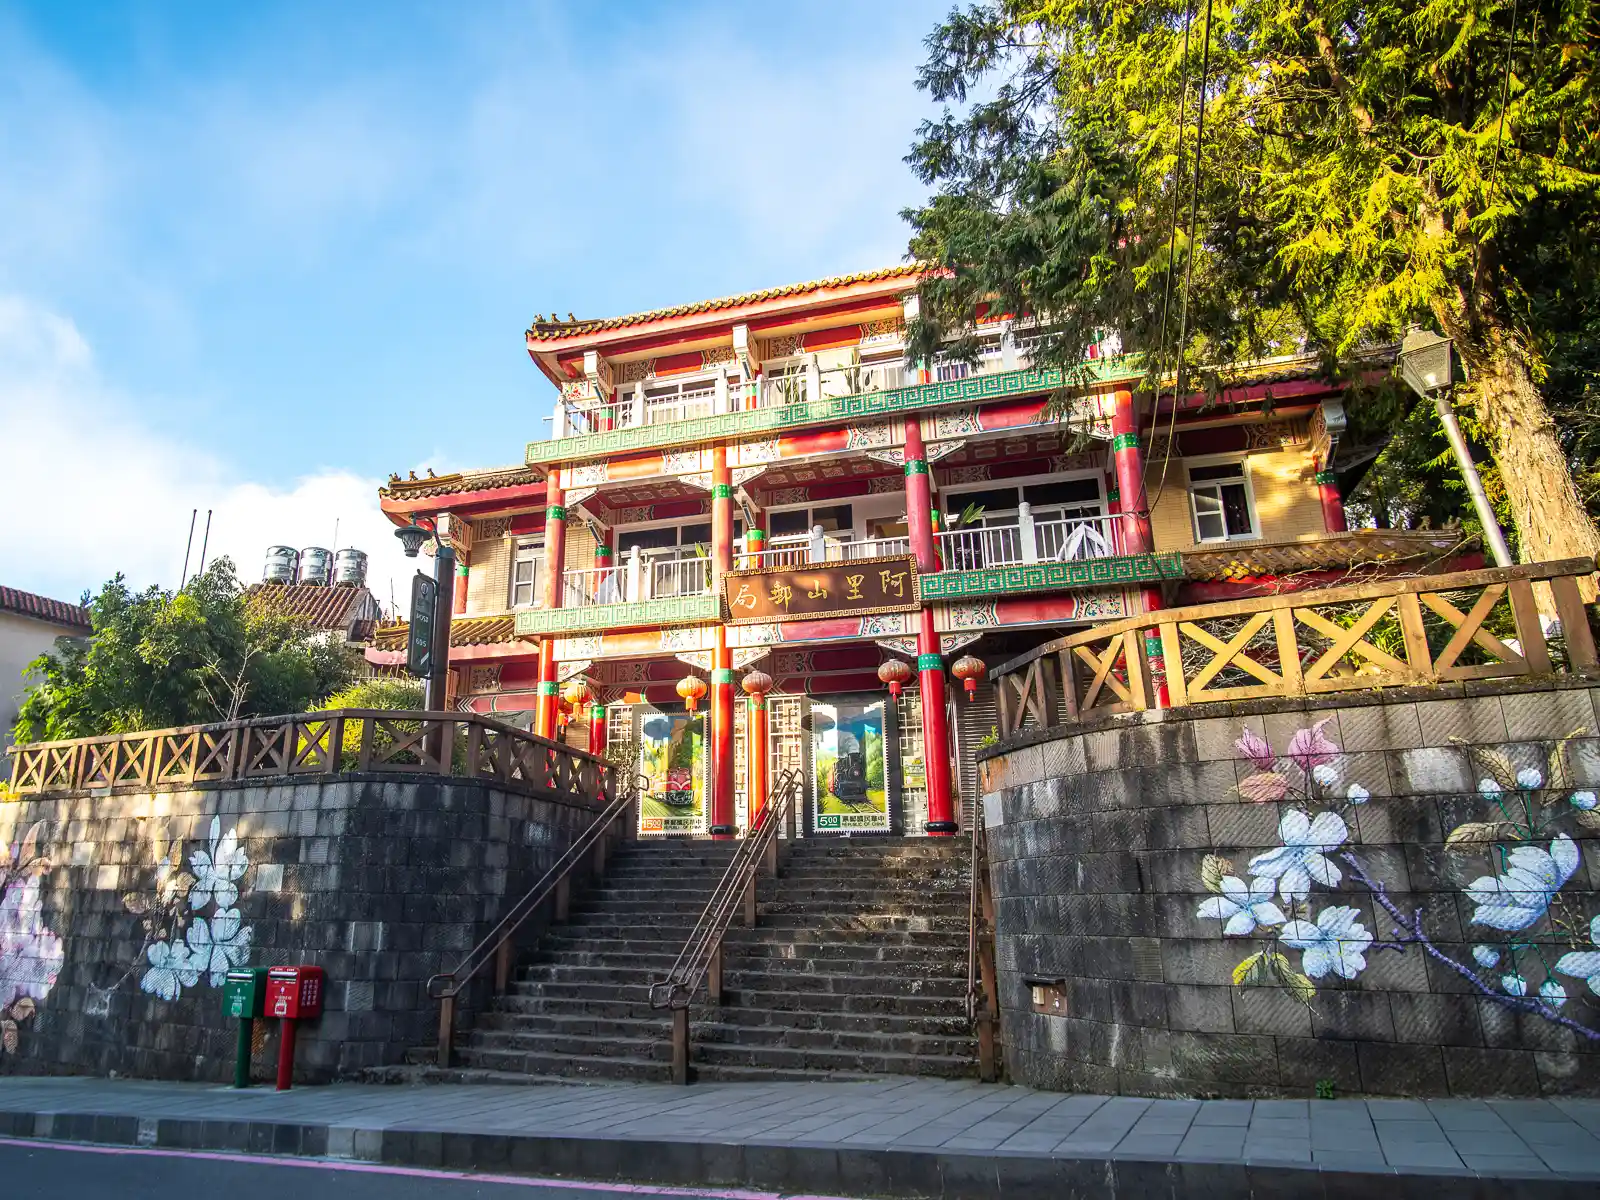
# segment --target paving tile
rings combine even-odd
[[[1409,1142],[1401,1144],[1385,1143],[1383,1147],[1383,1159],[1389,1166],[1402,1167],[1459,1168],[1463,1165],[1459,1156],[1453,1148],[1447,1144]]]
[[[1244,1126],[1249,1124],[1253,1113],[1254,1103],[1250,1101],[1206,1101],[1195,1115],[1193,1124],[1197,1126],[1209,1125],[1222,1126]]]
[[[1248,1161],[1282,1161],[1311,1162],[1311,1151],[1309,1140],[1277,1137],[1246,1137],[1243,1149],[1243,1156]]]
[[[1533,1175],[1554,1173],[1543,1160],[1532,1156],[1517,1157],[1476,1155],[1464,1151],[1459,1155],[1466,1167],[1483,1174],[1491,1175],[1504,1174]]]
[[[1135,1156],[1149,1158],[1167,1158],[1176,1152],[1183,1139],[1181,1134],[1145,1134],[1133,1133],[1122,1139],[1116,1146],[1114,1152],[1120,1156]]]
[[[1255,1115],[1259,1118],[1279,1119],[1286,1118],[1309,1118],[1309,1101],[1261,1100],[1254,1103]]]

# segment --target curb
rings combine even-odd
[[[252,1120],[200,1120],[89,1113],[0,1111],[0,1136],[24,1140],[345,1160],[384,1165],[669,1186],[722,1186],[836,1197],[866,1196],[916,1200],[1012,1200],[1065,1197],[1101,1200],[1220,1200],[1230,1197],[1323,1200],[1372,1200],[1373,1195],[1404,1195],[1410,1200],[1594,1200],[1600,1177],[1394,1169],[1359,1171],[1263,1161],[1174,1161],[1115,1156],[1067,1158],[1012,1152],[963,1153],[796,1143],[735,1143],[438,1131],[421,1128],[368,1128]]]

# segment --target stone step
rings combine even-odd
[[[691,1058],[704,1077],[707,1068],[730,1066],[766,1068],[869,1075],[916,1075],[946,1078],[967,1078],[976,1076],[975,1059],[966,1055],[945,1057],[895,1052],[872,1052],[769,1046],[748,1046],[698,1041],[693,1043]]]
[[[854,1035],[913,1035],[951,1039],[970,1039],[972,1030],[964,1014],[914,1017],[890,1014],[800,1013],[698,1003],[691,1008],[691,1019],[696,1028],[711,1025],[773,1030],[799,1030]],[[545,1001],[546,1009],[535,1013],[514,1012],[502,1006],[479,1015],[472,1031],[549,1031],[584,1036],[636,1038],[654,1036],[667,1020],[664,1010],[651,1010],[648,1005],[626,1006],[627,1015],[601,1015],[581,1002]]]
[[[861,964],[846,962],[833,964],[832,969],[808,969],[803,965],[768,959],[747,961],[730,955],[724,962],[724,980],[730,986],[768,990],[847,992],[901,992],[914,995],[965,995],[966,974],[938,973],[926,964],[916,970],[880,971],[864,974],[852,970]],[[635,986],[643,980],[664,976],[671,964],[658,971],[634,964],[582,965],[559,962],[531,966],[517,978],[516,983],[531,985],[578,984],[604,984],[620,987]]]
[[[868,980],[868,990],[818,989],[803,991],[724,984],[725,1005],[789,1012],[872,1014],[880,1013],[910,1016],[951,1016],[964,1006],[964,979],[961,990],[909,993],[889,990],[882,981]],[[520,998],[574,1001],[623,1015],[641,1012],[639,1006],[648,1006],[650,988],[648,981],[630,985],[518,980],[498,1003],[508,1009],[528,1012],[515,1002]],[[612,1006],[629,1006],[619,1010]]]
[[[815,1051],[956,1058],[973,1053],[976,1044],[973,1038],[930,1037],[914,1034],[852,1033],[839,1031],[698,1022],[690,1027],[693,1046],[718,1046],[811,1052]],[[474,1052],[513,1052],[571,1055],[582,1058],[670,1059],[671,1022],[663,1020],[657,1028],[640,1027],[631,1034],[579,1034],[563,1028],[531,1029],[484,1028],[473,1031],[461,1044]],[[745,1065],[785,1065],[770,1061],[745,1063]]]
[[[919,954],[958,949],[963,956],[967,953],[967,928],[917,931],[865,929],[822,929],[788,928],[779,932],[760,925],[754,930],[734,924],[725,935],[730,946],[762,945],[780,954],[858,957],[857,950],[881,950]],[[577,929],[567,924],[547,931],[540,940],[540,954],[547,958],[578,950],[609,954],[662,953],[670,940],[659,927],[650,927],[642,936],[635,926],[615,926],[607,934],[600,925]],[[671,949],[674,954],[683,947],[681,940]]]
[[[671,1082],[670,1053],[667,1061],[621,1057],[531,1053],[522,1051],[482,1050],[463,1045],[458,1053],[463,1065],[469,1069],[578,1079]]]

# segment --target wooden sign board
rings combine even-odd
[[[763,570],[729,572],[723,576],[723,597],[731,624],[764,623],[914,611],[920,607],[920,590],[914,556],[902,555],[837,562],[810,563]]]

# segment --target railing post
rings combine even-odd
[[[810,533],[810,540],[808,548],[808,561],[812,563],[820,563],[826,561],[826,541],[821,524],[812,526]]]
[[[778,841],[775,835],[768,838],[764,854],[764,866],[769,876],[774,878],[778,877]]]
[[[689,1040],[689,1013],[687,1007],[672,1009],[672,1046],[671,1079],[674,1084],[685,1086],[688,1082]]]
[[[608,835],[602,832],[597,838],[593,848],[591,868],[594,878],[599,879],[603,877],[608,856]]]
[[[636,381],[632,393],[629,424],[636,427],[644,425],[645,403],[644,385],[642,381]]]
[[[723,942],[719,939],[713,949],[708,966],[707,983],[709,997],[712,1004],[720,1007],[723,1003]]]
[[[995,1083],[998,1078],[996,1055],[996,1041],[993,1019],[986,1013],[979,1016],[976,1021],[978,1040],[979,1073],[980,1081],[986,1083]]]
[[[1576,579],[1571,576],[1556,576],[1549,581],[1565,644],[1569,669],[1578,670],[1596,666],[1596,645],[1587,620],[1587,614]]]
[[[627,566],[626,587],[627,600],[631,603],[636,603],[644,599],[642,591],[642,563],[640,547],[636,545],[630,548]]]
[[[1010,371],[1017,369],[1016,339],[1014,331],[1009,321],[1003,324],[1000,338],[1001,370]]]
[[[1527,671],[1531,674],[1549,674],[1552,669],[1533,586],[1527,579],[1511,580],[1508,587],[1515,626]]]
[[[815,401],[821,398],[820,375],[820,366],[817,354],[811,354],[806,365],[806,401]]]
[[[496,995],[505,994],[509,985],[512,957],[512,944],[510,936],[505,936],[497,944],[495,954],[495,964],[494,987]]]
[[[1030,504],[1024,501],[1018,504],[1018,531],[1021,559],[1024,564],[1038,562],[1038,548],[1033,517]]]
[[[721,414],[729,411],[729,395],[728,378],[726,368],[721,368],[717,373],[714,386],[713,407],[713,414]]]
[[[455,994],[447,994],[440,999],[438,1047],[438,1066],[443,1069],[448,1069],[451,1063],[453,1044],[453,1033],[455,1002]]]

